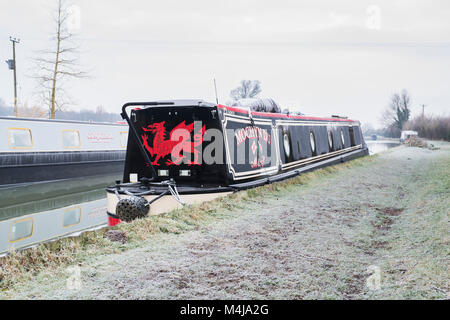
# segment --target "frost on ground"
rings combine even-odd
[[[449,222],[450,146],[444,143],[439,150],[400,147],[395,148],[361,164],[318,177],[305,185],[291,185],[284,189],[254,196],[242,201],[241,209],[233,211],[224,219],[210,221],[198,229],[178,234],[159,234],[151,237],[137,248],[116,254],[91,258],[80,266],[80,285],[74,289],[67,286],[68,273],[64,270],[51,277],[41,275],[17,289],[14,298],[89,299],[348,299],[413,298],[444,299],[449,297]]]

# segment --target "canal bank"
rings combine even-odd
[[[117,227],[124,235],[119,243],[106,239],[104,230],[86,234],[77,239],[66,239],[48,247],[42,246],[1,260],[2,298],[42,298],[111,299],[146,298],[150,299],[179,298],[250,298],[272,299],[329,298],[345,299],[366,298],[445,298],[449,290],[448,269],[448,225],[450,154],[449,144],[440,143],[441,150],[397,147],[374,157],[368,157],[303,175],[293,180],[243,192],[212,203]],[[371,275],[374,280],[372,289],[366,286],[366,281]]]

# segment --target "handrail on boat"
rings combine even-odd
[[[174,104],[170,102],[161,103],[163,102],[131,102],[123,105],[122,110],[121,117],[126,120],[136,141],[140,151],[143,156],[145,160],[148,164],[151,172],[152,178],[149,180],[153,180],[157,178],[156,172],[147,153],[144,148],[137,132],[128,115],[126,111],[127,108],[132,106],[136,107],[137,106],[147,106],[170,105]]]

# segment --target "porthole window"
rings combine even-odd
[[[62,135],[63,147],[68,148],[77,148],[81,147],[81,143],[79,131],[75,130],[64,130],[63,132],[62,130]]]
[[[34,221],[31,217],[27,219],[23,220],[12,223],[10,227],[9,238],[9,242],[15,242],[23,240],[28,238],[32,236],[33,233]]]
[[[290,147],[289,138],[287,134],[284,134],[283,141],[284,149],[286,157],[289,158],[290,154]]]
[[[328,133],[328,137],[329,147],[331,151],[333,148],[333,135],[331,130],[329,130]]]
[[[9,128],[7,131],[8,135],[8,139],[9,147],[13,149],[29,149],[33,147],[33,143],[31,130],[27,128]]]
[[[341,128],[341,138],[342,146],[345,147],[345,143],[344,132]]]
[[[316,153],[316,149],[315,136],[313,132],[311,130],[310,135],[310,144],[312,153],[314,154]]]

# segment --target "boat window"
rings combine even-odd
[[[79,131],[75,130],[63,130],[62,132],[62,136],[63,146],[66,148],[79,148],[81,145],[80,136]]]
[[[283,141],[284,149],[286,157],[287,158],[291,157],[290,156],[290,145],[289,138],[287,134],[284,134]]]
[[[15,149],[28,149],[33,147],[33,142],[31,130],[27,128],[10,128],[7,130],[8,134],[8,140],[10,148]]]
[[[79,207],[75,207],[77,208],[71,208],[64,212],[63,217],[63,227],[67,227],[65,228],[79,224],[81,221],[81,208]]]
[[[122,131],[124,132],[120,132],[120,143],[121,147],[126,147],[127,145],[128,136],[128,132],[126,131]]]
[[[310,135],[310,140],[311,150],[313,154],[314,156],[316,152],[316,149],[315,136],[313,132],[311,130]]]
[[[328,133],[328,139],[330,151],[334,150],[333,149],[333,135],[331,130],[329,130]]]
[[[10,227],[9,238],[9,242],[15,242],[23,240],[32,236],[33,232],[33,229],[34,221],[31,217],[27,219],[23,220],[12,223]]]

